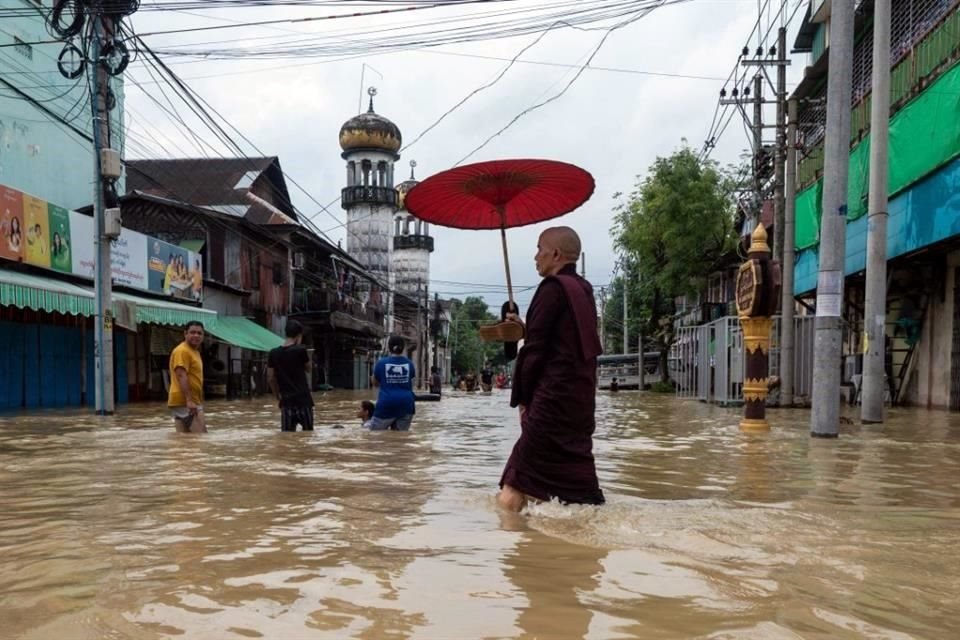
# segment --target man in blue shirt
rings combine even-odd
[[[379,391],[373,417],[368,423],[371,430],[392,430],[409,431],[415,410],[415,398],[413,390],[413,383],[416,374],[413,362],[403,355],[405,344],[401,336],[391,336],[388,341],[389,356],[380,359],[374,369],[374,379]]]

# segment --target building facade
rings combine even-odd
[[[955,0],[893,0],[891,27],[891,86],[889,215],[887,234],[887,271],[888,291],[886,325],[888,390],[893,401],[924,406],[960,409],[960,220],[960,48],[960,4]],[[802,81],[793,94],[801,106],[799,114],[800,153],[796,205],[796,238],[795,295],[808,306],[815,302],[819,256],[819,223],[822,209],[823,138],[825,131],[825,98],[830,40],[830,1],[816,0],[810,3],[794,49],[808,53],[808,64]],[[861,371],[867,232],[867,199],[869,182],[870,100],[872,73],[873,3],[861,3],[856,12],[853,86],[846,235],[844,312],[847,328],[844,343],[844,381],[853,380]]]

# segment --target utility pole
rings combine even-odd
[[[874,37],[871,106],[869,211],[868,224],[866,286],[864,329],[866,336],[863,364],[861,420],[865,423],[884,422],[885,365],[886,279],[886,252],[888,209],[888,163],[890,88],[890,42],[891,0],[876,0],[874,7]]]
[[[628,293],[627,288],[628,282],[626,268],[624,268],[623,283],[623,353],[625,354],[629,353],[628,310]]]
[[[585,252],[581,252],[581,276],[586,279],[586,257]]]
[[[436,336],[434,337],[433,360],[433,366],[438,368],[439,364],[440,318],[440,309],[439,294],[435,293],[433,317],[435,323],[433,327],[436,331]]]
[[[417,284],[417,292],[416,301],[417,305],[416,318],[416,333],[418,342],[417,351],[417,389],[422,388],[421,382],[422,380],[422,356],[425,346],[423,343],[423,337],[421,325],[421,281],[418,277]]]
[[[763,195],[763,186],[761,176],[761,161],[763,146],[762,138],[763,126],[763,91],[762,74],[758,71],[753,80],[753,120],[752,124],[753,136],[753,168],[755,203],[758,208],[758,220],[762,211]]]
[[[88,79],[91,85],[92,129],[94,145],[94,193],[95,265],[94,274],[95,296],[94,340],[95,379],[93,383],[95,391],[95,412],[101,415],[112,415],[115,410],[114,385],[114,360],[112,294],[111,240],[107,235],[105,209],[105,190],[107,183],[103,174],[102,150],[110,147],[110,125],[106,99],[109,91],[109,76],[102,60],[103,44],[109,33],[107,23],[100,10],[89,17],[93,22],[93,36],[90,43],[90,60],[92,64],[88,71]]]
[[[795,221],[797,130],[797,100],[790,100],[787,105],[788,115],[788,122],[786,146],[784,232],[786,241],[783,247],[780,347],[780,406],[789,407],[793,405],[794,381],[794,352],[795,346],[794,303]]]
[[[606,350],[605,329],[605,311],[606,287],[601,287],[600,290],[600,328],[600,335],[601,347],[604,351]]]
[[[774,235],[773,260],[777,263],[783,264],[784,252],[784,242],[794,240],[785,234],[785,159],[787,142],[786,121],[786,60],[786,27],[780,27],[778,31],[777,48],[776,122],[776,138],[774,168],[775,172],[774,199]]]
[[[817,286],[811,428],[811,436],[835,438],[839,435],[839,420],[843,298],[846,220],[851,107],[854,12],[853,2],[833,2],[829,28],[831,35],[828,64],[826,129],[824,147],[824,179],[818,281]]]
[[[110,85],[110,76],[120,76],[129,63],[129,53],[123,42],[113,38],[122,20],[137,10],[139,2],[118,0],[109,4],[101,1],[80,2],[72,9],[70,24],[65,24],[51,15],[47,27],[65,43],[57,64],[60,74],[70,80],[79,79],[86,71],[87,88],[90,98],[93,150],[94,284],[95,288],[94,311],[94,376],[86,385],[88,395],[92,388],[96,414],[110,415],[115,411],[112,294],[111,241],[121,236],[122,228],[114,183],[122,174],[121,156],[111,145],[110,111],[117,106]],[[83,32],[88,35],[80,39],[81,50],[72,40]],[[60,1],[53,3],[62,9],[67,3]]]

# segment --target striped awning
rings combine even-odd
[[[68,315],[95,316],[94,291],[90,288],[51,278],[7,270],[0,268],[0,305]],[[205,323],[212,322],[218,317],[216,312],[174,302],[148,298],[120,292],[113,293],[115,315],[119,314],[119,305],[135,306],[137,322],[142,323],[175,326],[181,326],[192,320],[198,320]]]

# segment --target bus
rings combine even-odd
[[[639,354],[634,353],[630,354],[618,354],[602,355],[598,357],[598,389],[609,389],[613,377],[617,378],[619,389],[641,389],[640,362]],[[645,367],[643,384],[647,385],[659,379],[660,375],[659,369],[660,353],[656,351],[647,351],[644,355],[644,361]]]

